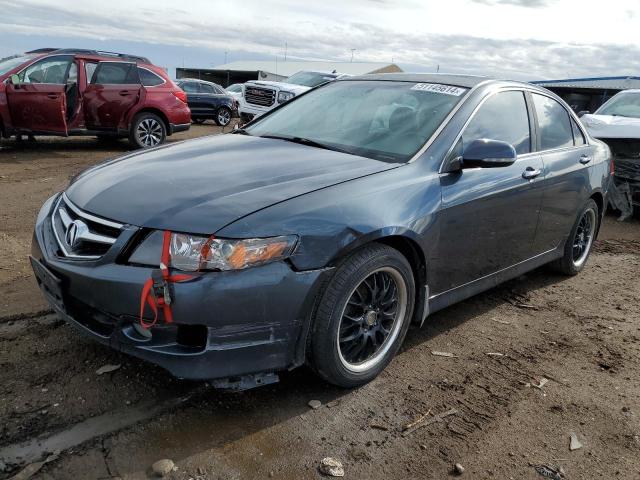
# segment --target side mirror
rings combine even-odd
[[[18,74],[14,74],[9,77],[9,79],[11,84],[15,85],[19,85],[20,83],[19,75]]]
[[[579,118],[580,118],[587,114],[590,114],[590,111],[586,110],[582,110],[584,111],[577,112],[579,113],[577,114]]]
[[[513,164],[517,158],[517,154],[515,149],[511,144],[502,141],[487,139],[479,139],[472,142],[464,149],[462,157],[462,168],[469,168],[476,167],[487,168],[504,167]]]

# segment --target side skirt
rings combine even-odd
[[[559,258],[561,258],[563,254],[562,248],[558,248],[543,253],[507,268],[431,297],[429,299],[428,313],[430,314],[466,299],[496,286],[506,281],[510,280]]]

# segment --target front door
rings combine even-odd
[[[66,96],[67,78],[74,61],[73,56],[64,55],[48,57],[33,64],[21,71],[18,75],[19,82],[7,84],[7,100],[13,126],[17,129],[39,133],[49,133],[63,135],[67,135],[67,126],[66,122],[67,108]]]
[[[83,97],[86,124],[88,129],[95,130],[105,130],[128,129],[126,121],[127,115],[131,109],[141,101],[142,89],[136,63],[131,62],[105,61],[98,64],[86,89]]]
[[[542,198],[539,175],[543,172],[542,160],[538,154],[532,153],[530,117],[523,91],[503,91],[491,95],[479,108],[465,128],[450,158],[460,155],[464,147],[476,139],[489,139],[505,141],[514,146],[518,155],[517,160],[511,166],[491,168],[468,168],[458,172],[441,174],[442,209],[439,214],[440,222],[440,235],[436,258],[432,260],[431,294],[436,295],[497,272],[531,257]]]

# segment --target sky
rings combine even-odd
[[[169,1],[159,0],[0,0],[0,57],[40,47],[73,47],[125,52],[149,57],[155,64],[166,67],[172,76],[178,66],[209,68],[227,61],[278,59],[282,61],[286,50],[288,58],[341,61],[364,61],[395,62],[407,71],[434,71],[485,75],[525,80],[598,76],[640,75],[640,0],[446,0],[242,0],[230,1],[208,0]]]

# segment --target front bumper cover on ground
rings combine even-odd
[[[84,333],[103,344],[159,365],[178,377],[189,379],[217,379],[290,369],[304,363],[304,350],[308,328],[308,313],[311,309],[322,278],[329,270],[295,272],[287,262],[278,262],[241,271],[209,272],[190,282],[174,284],[173,324],[162,324],[152,329],[150,340],[140,335],[132,325],[138,321],[141,288],[152,272],[150,268],[128,265],[120,260],[118,254],[133,238],[139,228],[128,226],[107,254],[95,261],[70,260],[59,256],[51,227],[50,214],[54,198],[45,203],[37,219],[32,246],[32,257],[58,280],[62,300],[54,298],[45,285],[41,285],[47,299],[61,316]]]

